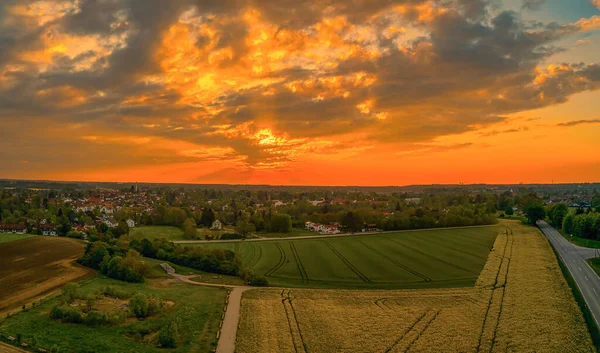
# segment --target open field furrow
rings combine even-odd
[[[362,240],[358,240],[359,243],[368,249],[380,256],[384,258],[395,265],[409,272],[414,275],[423,279],[424,281],[429,282],[431,281],[431,278],[421,274],[418,272],[402,264],[390,257],[376,249],[367,244],[363,241]]]
[[[334,247],[327,241],[323,241],[341,260],[347,265],[349,269],[355,273],[361,280],[368,283],[372,283],[373,282],[362,273],[347,259]]]
[[[431,325],[436,319],[440,313],[440,310],[436,310],[427,320],[424,325],[423,328],[416,332],[416,337],[408,343],[407,347],[404,351],[404,353],[409,352],[411,348],[423,335]]]
[[[402,246],[403,247],[427,257],[444,264],[460,270],[462,271],[471,273],[477,275],[478,273],[468,269],[461,266],[445,260],[433,255],[429,254],[425,252],[408,245],[404,244],[404,243],[397,240],[392,237],[388,238],[394,242]]]
[[[411,332],[415,327],[418,324],[425,318],[428,312],[429,311],[426,311],[416,319],[400,336],[397,340],[393,342],[393,344],[384,351],[384,353],[388,353],[390,352],[396,347],[400,344],[407,334]]]

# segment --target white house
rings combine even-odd
[[[134,228],[135,226],[135,221],[131,219],[127,219],[126,222],[129,228]]]
[[[53,226],[44,224],[40,226],[40,227],[42,234],[42,235],[49,236],[57,236],[57,228]]]
[[[0,233],[26,234],[27,231],[27,227],[25,225],[19,224],[0,224]]]
[[[212,224],[212,225],[210,229],[217,230],[221,230],[222,228],[222,224],[219,220],[215,220]]]

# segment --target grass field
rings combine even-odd
[[[583,238],[575,236],[566,235],[562,230],[558,230],[561,235],[570,242],[576,245],[584,247],[593,248],[600,248],[600,241],[592,239]]]
[[[501,221],[500,234],[496,237],[492,251],[475,285],[469,288],[452,288],[374,291],[368,290],[282,289],[261,289],[244,292],[236,348],[237,353],[316,352],[325,353],[414,352],[595,352],[581,313],[562,274],[548,241],[536,228],[525,226],[515,221]]]
[[[190,268],[177,265],[167,261],[149,258],[144,258],[144,261],[151,265],[151,272],[147,277],[156,278],[170,278],[160,266],[161,263],[167,263],[176,270],[176,273],[181,275],[188,276],[192,281],[215,284],[236,285],[245,285],[246,281],[236,276],[223,275],[205,272]]]
[[[1,233],[0,236],[0,243],[9,242],[28,238],[33,237],[38,235],[30,234],[19,234]]]
[[[594,258],[586,260],[592,269],[600,276],[600,257],[596,257],[598,258]]]
[[[141,284],[131,284],[98,276],[87,281],[80,288],[80,292],[84,294],[94,293],[109,285],[120,288],[129,294],[142,293],[155,296],[161,300],[172,303],[156,315],[141,321],[130,317],[122,324],[111,326],[87,326],[80,324],[66,324],[49,318],[49,310],[58,303],[59,297],[48,298],[34,308],[23,311],[6,319],[0,323],[0,335],[5,341],[7,336],[17,337],[18,333],[22,334],[22,341],[37,348],[45,348],[49,353],[54,346],[58,352],[210,352],[216,345],[216,337],[227,293],[224,289],[208,287],[192,286],[177,282],[172,279],[163,279],[151,280]],[[173,321],[177,321],[178,331],[177,347],[173,349],[161,349],[156,346],[156,331]]]
[[[501,227],[491,226],[486,227],[428,230],[314,239],[202,244],[202,246],[227,248],[239,254],[244,264],[248,265],[257,275],[266,276],[270,286],[322,288],[380,288],[385,289],[450,287],[473,286],[486,261],[488,254]]]
[[[141,240],[145,238],[153,239],[158,238],[164,238],[171,241],[178,240],[184,240],[183,230],[177,227],[165,226],[144,226],[140,227],[131,228],[128,236],[124,237],[129,240]]]
[[[88,276],[93,275],[94,271],[75,263],[76,259],[83,255],[84,249],[84,243],[73,239],[58,237],[50,237],[38,236],[4,243],[0,243],[0,295],[0,313],[16,308],[40,296],[50,293],[68,282]]]

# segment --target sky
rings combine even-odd
[[[600,0],[100,0],[0,1],[0,178],[96,181],[300,185],[386,185],[476,183],[600,182]]]

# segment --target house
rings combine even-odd
[[[376,231],[377,229],[377,225],[375,224],[365,224],[364,230],[362,230],[366,232],[369,231]]]
[[[0,224],[0,233],[24,234],[27,232],[27,226],[23,224]]]
[[[129,228],[134,228],[135,226],[135,221],[131,219],[127,219],[126,222]]]
[[[104,220],[103,223],[104,223],[110,228],[114,228],[118,226],[118,223],[110,220],[108,219]]]
[[[420,204],[421,200],[421,198],[407,198],[404,200],[407,205],[416,205]]]
[[[57,227],[51,225],[43,224],[40,227],[40,229],[42,233],[42,235],[49,236],[57,236]]]
[[[215,220],[212,224],[212,225],[210,229],[217,230],[221,230],[222,228],[222,224],[219,220]]]
[[[279,200],[275,200],[273,203],[274,208],[275,207],[279,207],[284,206],[287,204]]]

